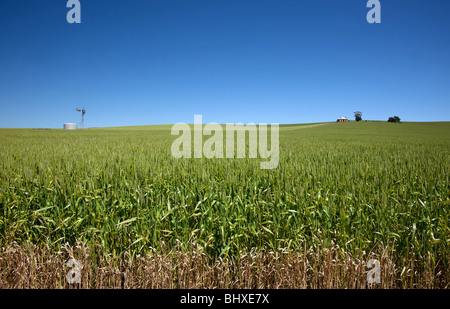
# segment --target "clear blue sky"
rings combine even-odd
[[[341,116],[353,117],[353,111],[363,111],[363,119],[386,120],[390,116],[398,115],[404,121],[450,121],[450,0],[382,0],[382,24],[369,24],[366,20],[366,0],[124,0],[81,0],[81,24],[69,24],[66,20],[66,0],[6,0],[0,2],[0,127],[61,128],[64,122],[80,122],[80,114],[75,109],[86,105],[86,127],[162,124],[193,121],[194,114],[202,114],[204,123],[211,122],[299,123],[332,121]]]

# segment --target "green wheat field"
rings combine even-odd
[[[174,159],[171,154],[171,125],[74,130],[0,129],[0,287],[70,287],[65,278],[67,268],[64,263],[72,256],[83,263],[83,280],[79,287],[204,287],[297,288],[346,287],[367,288],[365,263],[372,257],[381,261],[382,281],[378,287],[401,287],[412,288],[431,287],[448,288],[450,284],[450,197],[449,182],[450,122],[420,123],[351,122],[280,126],[280,158],[278,169],[260,170],[260,159]],[[34,278],[25,280],[26,274]]]

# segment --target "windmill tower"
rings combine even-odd
[[[84,106],[82,109],[77,108],[76,111],[80,112],[82,113],[81,124],[81,128],[84,129],[84,116],[86,112],[86,110]]]

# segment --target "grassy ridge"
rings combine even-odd
[[[409,123],[395,124],[380,122],[357,123],[351,122],[296,129],[292,126],[281,127],[280,134],[280,164],[276,170],[261,170],[257,159],[174,159],[169,152],[174,137],[170,135],[170,126],[127,128],[90,129],[77,131],[0,129],[0,232],[0,246],[28,241],[38,245],[47,244],[57,252],[62,244],[81,242],[114,257],[120,257],[126,252],[133,256],[148,253],[151,247],[160,250],[162,245],[188,247],[192,244],[200,245],[210,257],[236,257],[250,248],[266,248],[270,250],[308,248],[335,244],[348,253],[373,250],[380,244],[391,245],[399,262],[406,264],[417,258],[431,258],[434,268],[448,270],[450,241],[449,176],[450,123]]]

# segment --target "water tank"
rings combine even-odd
[[[77,128],[77,124],[75,123],[64,123],[64,130],[76,130]]]

